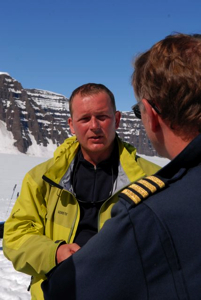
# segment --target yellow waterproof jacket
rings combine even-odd
[[[35,167],[26,174],[23,182],[20,194],[4,227],[3,248],[4,254],[13,264],[16,270],[32,275],[31,292],[33,300],[43,300],[43,295],[40,286],[41,282],[45,279],[45,274],[49,272],[56,264],[55,257],[58,246],[63,242],[72,243],[74,239],[80,218],[80,211],[78,203],[71,191],[70,179],[70,175],[73,169],[74,159],[80,145],[74,136],[66,140],[55,152],[53,158]],[[136,149],[132,146],[123,142],[117,137],[119,150],[120,159],[118,171],[118,176],[114,185],[113,195],[102,205],[99,213],[98,228],[100,229],[104,223],[110,216],[112,206],[117,202],[119,191],[132,182],[146,175],[150,175],[156,172],[160,167],[142,158],[136,156]]]

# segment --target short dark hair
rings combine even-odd
[[[143,98],[153,101],[160,108],[162,118],[167,121],[171,129],[175,130],[178,134],[187,136],[196,131],[201,132],[201,40],[198,35],[191,35],[175,33],[158,42],[149,50],[137,57],[134,63],[134,71],[132,75],[132,82],[137,100],[139,101]]]
[[[107,87],[102,84],[90,83],[88,83],[81,86],[80,86],[73,91],[69,99],[69,108],[71,116],[72,116],[72,105],[73,99],[76,95],[81,94],[79,95],[85,96],[95,94],[97,94],[101,92],[105,92],[110,98],[112,106],[114,110],[115,113],[116,111],[116,109],[115,98],[113,94]]]

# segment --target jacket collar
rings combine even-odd
[[[60,145],[56,150],[54,154],[54,163],[47,171],[43,176],[43,179],[53,184],[54,183],[62,188],[60,185],[61,180],[65,175],[65,180],[67,180],[73,168],[75,157],[77,152],[79,148],[79,143],[74,135],[73,137],[66,139],[63,144]],[[146,175],[142,169],[135,160],[136,156],[136,149],[132,146],[128,144],[122,142],[120,138],[116,135],[117,142],[119,151],[120,161],[118,167],[118,181],[116,185],[117,190],[119,185],[124,186]]]

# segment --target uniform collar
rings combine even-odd
[[[170,179],[172,180],[182,176],[187,170],[201,163],[201,134],[199,134],[196,138],[191,141],[184,149],[184,150],[177,155],[173,160],[164,167],[157,172],[158,173],[155,174],[164,179]]]

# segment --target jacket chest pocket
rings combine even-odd
[[[47,219],[51,222],[55,223],[64,227],[71,227],[75,220],[78,212],[78,205],[76,199],[67,191],[52,187],[51,192],[49,196],[47,207]]]

